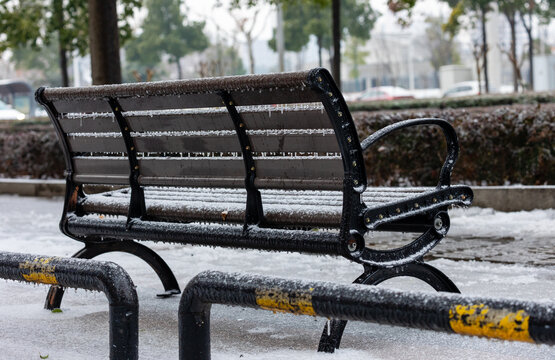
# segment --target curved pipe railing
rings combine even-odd
[[[129,275],[120,267],[114,263],[70,258],[50,257],[18,253],[0,252],[0,278],[19,281],[63,286],[104,292],[109,302],[109,314],[110,332],[109,336],[110,348],[110,359],[117,360],[122,359],[131,360],[138,359],[138,299],[134,285]]]
[[[411,119],[398,122],[387,126],[377,131],[370,135],[361,142],[361,147],[363,152],[367,150],[370,146],[387,135],[397,130],[409,127],[423,125],[436,125],[441,127],[445,136],[447,144],[447,157],[442,167],[440,174],[440,178],[438,186],[446,186],[450,185],[450,177],[459,153],[458,139],[454,128],[446,120],[433,118],[423,118],[419,119]]]
[[[360,285],[340,285],[332,283],[299,281],[259,276],[206,271],[193,278],[184,290],[179,307],[179,333],[180,359],[210,359],[210,310],[212,304],[226,304],[281,312],[378,323],[492,338],[555,345],[555,303],[539,303],[524,301],[463,296],[456,294],[434,294],[396,291],[377,287]]]

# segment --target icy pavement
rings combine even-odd
[[[472,338],[440,333],[356,322],[348,323],[341,349],[332,355],[315,353],[325,319],[290,315],[275,315],[270,312],[215,305],[212,310],[212,359],[312,359],[341,360],[358,358],[367,359],[555,359],[555,347]],[[447,274],[465,294],[545,301],[555,301],[555,261],[552,232],[555,228],[555,210],[508,213],[495,212],[489,209],[452,210],[450,235],[434,250],[434,257],[445,256],[451,259],[433,259],[431,263]],[[108,358],[108,328],[107,301],[102,293],[69,290],[62,305],[63,313],[52,313],[42,309],[48,287],[0,281],[0,359],[35,359],[48,355],[48,359],[91,359]],[[151,243],[152,247],[166,260],[183,286],[196,274],[203,270],[238,271],[285,277],[348,283],[360,274],[361,267],[342,258],[174,245]],[[64,237],[57,228],[62,206],[61,199],[48,199],[0,196],[0,250],[62,256],[69,256],[82,247],[80,243]],[[145,359],[177,359],[177,314],[179,296],[167,299],[158,299],[154,296],[162,288],[150,267],[131,255],[116,253],[102,256],[98,259],[116,261],[129,272],[138,288],[140,307],[140,358]],[[407,290],[432,291],[428,286],[412,279],[395,279],[382,285]],[[385,234],[369,236],[368,241],[385,248]],[[474,258],[491,261],[467,261]]]

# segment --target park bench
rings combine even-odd
[[[166,263],[154,252],[137,241],[145,240],[190,244],[320,254],[339,255],[364,266],[364,272],[355,282],[373,285],[395,276],[414,276],[430,284],[437,290],[457,292],[456,286],[440,271],[422,262],[422,257],[445,236],[449,227],[448,206],[470,205],[473,194],[468,186],[450,186],[450,176],[459,152],[457,138],[452,125],[441,119],[414,119],[392,124],[360,141],[346,103],[328,71],[319,68],[301,72],[74,88],[39,88],[35,97],[47,110],[56,130],[65,156],[67,185],[61,227],[63,234],[86,244],[74,257],[89,258],[111,251],[134,253],[152,266],[165,286],[164,296],[179,293],[177,281]],[[400,188],[368,188],[364,154],[374,143],[394,131],[421,125],[439,126],[446,137],[447,155],[436,187]],[[414,232],[420,234],[408,244],[396,249],[378,250],[367,247],[363,236],[370,231]],[[60,306],[63,289],[53,286],[47,300],[47,308]],[[98,186],[116,186],[99,193]]]

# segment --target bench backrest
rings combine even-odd
[[[69,88],[42,88],[37,91],[37,100],[46,107],[54,123],[66,154],[66,165],[72,181],[78,184],[130,184],[134,179],[141,185],[245,187],[245,181],[259,188],[296,189],[343,189],[347,177],[357,187],[365,187],[366,179],[360,146],[354,125],[344,100],[328,72],[322,68],[309,71],[279,74],[238,76],[190,80]]]

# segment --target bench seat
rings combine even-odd
[[[243,189],[213,188],[191,188],[145,187],[146,218],[152,221],[189,222],[244,223],[247,192]],[[343,193],[339,191],[296,191],[260,189],[266,222],[272,226],[287,227],[312,227],[339,228],[343,209]],[[130,188],[126,188],[88,195],[80,204],[85,213],[90,214],[127,216],[130,199]],[[363,193],[363,201],[369,209],[379,209],[434,192],[436,187],[407,187],[403,188],[385,187],[369,188]],[[451,190],[458,190],[455,185]]]

